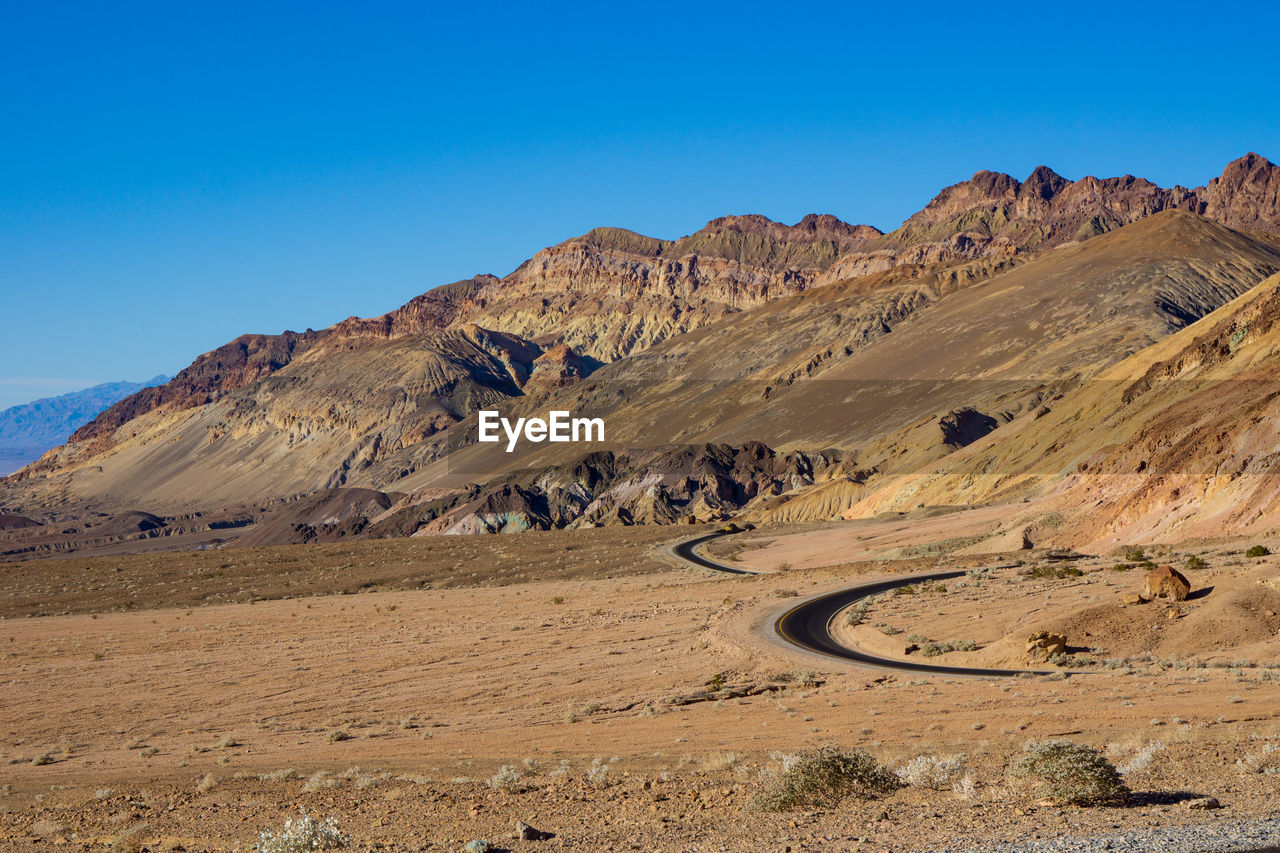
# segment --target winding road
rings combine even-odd
[[[946,666],[881,657],[840,643],[834,638],[831,628],[834,619],[846,608],[862,599],[912,583],[947,580],[965,575],[963,570],[914,575],[862,584],[811,598],[787,610],[774,623],[774,631],[781,640],[807,651],[874,668],[951,676],[1012,677],[1026,673],[1043,674],[1043,671],[1031,670]],[[762,573],[721,563],[699,553],[696,549],[702,544],[734,532],[725,530],[703,535],[671,545],[667,551],[677,558],[700,568],[737,575],[756,575]]]

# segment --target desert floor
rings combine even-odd
[[[831,544],[826,560],[813,557],[815,540],[846,535],[839,524],[763,531],[715,547],[727,558],[775,571],[758,577],[726,577],[674,565],[663,548],[697,529],[653,528],[430,539],[17,563],[0,567],[0,838],[9,849],[245,850],[300,809],[335,818],[356,849],[455,850],[476,837],[513,850],[915,850],[964,840],[1009,839],[1273,815],[1279,808],[1280,735],[1280,606],[1273,603],[1280,558],[1244,559],[1242,542],[1201,542],[1184,551],[1152,550],[1157,562],[1202,555],[1207,567],[1187,574],[1202,594],[1178,606],[1120,604],[1140,582],[1141,570],[1116,570],[1114,555],[1058,563],[1041,554],[878,556]],[[916,677],[855,667],[790,650],[768,635],[773,618],[799,598],[877,575],[941,567],[974,569],[965,582],[877,600],[850,636],[887,654],[905,654],[906,638],[975,641],[978,651],[945,653],[936,662],[1015,659],[1028,632],[1045,627],[1066,632],[1080,665],[1053,675],[1007,679]],[[893,768],[919,755],[965,757],[969,775],[823,811],[773,814],[750,805],[788,754],[827,744],[864,749]],[[1124,767],[1135,797],[1124,807],[1059,808],[1005,772],[1028,740],[1065,738],[1096,746]],[[511,839],[516,819],[556,835],[542,842]],[[1189,811],[1184,802],[1204,794],[1219,798],[1221,810]]]

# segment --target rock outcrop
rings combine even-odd
[[[1026,641],[1024,649],[1024,658],[1028,664],[1043,664],[1053,662],[1058,656],[1066,654],[1067,648],[1067,643],[1065,635],[1044,631],[1040,631],[1030,635]]]
[[[1221,176],[1212,180],[1200,194],[1203,198],[1203,214],[1230,227],[1273,233],[1280,231],[1280,168],[1263,157],[1252,152],[1228,165]]]
[[[1184,575],[1167,565],[1163,565],[1144,573],[1142,596],[1150,600],[1160,597],[1165,597],[1173,601],[1183,601],[1187,599],[1191,589],[1190,583]]]

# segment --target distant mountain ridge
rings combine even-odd
[[[438,287],[377,318],[351,317],[324,329],[242,337],[199,357],[173,379],[116,403],[39,461],[0,483],[5,507],[50,519],[85,505],[171,514],[241,506],[257,508],[337,489],[379,491],[395,504],[364,513],[370,531],[424,532],[669,521],[777,500],[770,517],[804,520],[842,515],[894,491],[890,480],[926,470],[1043,410],[1074,387],[1214,312],[1280,270],[1280,168],[1251,153],[1201,188],[1164,188],[1136,176],[1068,180],[1041,166],[1024,181],[987,171],[940,191],[926,207],[889,233],[814,214],[789,227],[758,215],[722,216],[688,236],[666,241],[618,228],[598,228],[542,250],[505,277],[484,275]],[[494,457],[468,432],[478,409],[499,407],[529,416],[549,408],[609,414],[613,461],[579,465],[582,448],[551,446]],[[806,470],[761,480],[739,451],[758,446]],[[329,511],[323,502],[283,525],[309,525]],[[804,468],[831,449],[839,463]],[[672,447],[720,447],[688,458]],[[323,535],[365,535],[339,525]]]
[[[36,459],[44,452],[63,443],[78,429],[91,421],[114,404],[145,388],[162,385],[170,380],[168,376],[159,375],[141,383],[124,381],[105,383],[54,397],[39,399],[0,411],[0,476]]]
[[[371,346],[381,341],[473,326],[519,338],[542,350],[559,343],[596,362],[611,362],[738,312],[810,289],[906,265],[929,265],[1025,255],[1092,238],[1168,209],[1184,210],[1234,228],[1280,234],[1280,167],[1252,152],[1226,165],[1222,175],[1197,188],[1164,188],[1136,176],[1070,180],[1041,165],[1024,182],[1000,172],[984,171],[942,190],[921,210],[888,234],[868,225],[851,225],[833,216],[810,214],[791,227],[755,214],[719,217],[679,240],[664,240],[606,226],[541,250],[504,278],[486,274],[432,289],[380,317],[347,319],[326,329],[276,335],[249,334],[201,356],[167,384],[124,399],[71,436],[97,451],[109,447],[115,429],[154,410],[174,413],[206,405],[222,395],[266,378],[296,360]]]

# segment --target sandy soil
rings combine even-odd
[[[910,678],[855,668],[781,648],[760,629],[798,596],[833,588],[884,567],[797,570],[764,577],[723,577],[663,566],[656,539],[630,541],[633,575],[597,561],[625,543],[602,532],[599,543],[549,537],[535,548],[561,547],[563,577],[534,581],[539,566],[521,561],[506,585],[478,573],[479,585],[321,594],[332,579],[323,571],[294,575],[296,597],[173,607],[175,578],[158,585],[122,561],[115,586],[133,586],[135,609],[29,618],[16,606],[0,624],[0,838],[11,849],[141,844],[152,850],[243,850],[299,808],[334,816],[359,849],[453,850],[468,838],[484,838],[512,849],[773,850],[908,850],[956,837],[995,838],[1270,814],[1280,792],[1280,775],[1245,773],[1236,767],[1280,740],[1276,684],[1263,666],[1237,669],[1137,666],[1078,675],[1006,680]],[[975,785],[970,797],[912,787],[875,802],[850,802],[831,812],[761,814],[748,806],[783,753],[828,743],[863,748],[893,766],[921,754],[967,754]],[[1126,808],[1064,809],[1039,805],[1033,792],[1011,785],[1004,768],[1027,739],[1064,737],[1110,749],[1121,761],[1152,740],[1167,747],[1129,781],[1140,795]],[[20,601],[23,582],[75,591],[73,570],[91,575],[100,569],[64,560],[22,564],[28,580],[8,576],[9,600]],[[383,559],[419,563],[422,572],[456,570],[461,551],[419,551],[417,541],[387,544]],[[479,565],[499,549],[518,555],[523,537],[468,537],[459,546]],[[892,619],[950,637],[946,621],[929,630],[923,596],[893,604]],[[485,783],[503,764],[519,768],[526,792],[497,791]],[[558,835],[542,843],[506,839],[516,818]],[[1216,813],[1189,812],[1178,803],[1193,794],[1213,794],[1227,807]],[[995,599],[1018,587],[1027,601],[1045,601],[1032,587],[991,582],[979,588]]]

